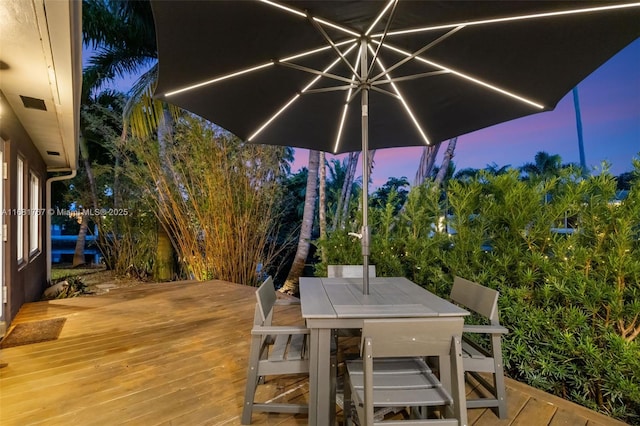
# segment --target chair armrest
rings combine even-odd
[[[300,326],[255,326],[251,331],[251,335],[268,335],[291,334],[308,334],[311,332],[308,328]]]
[[[300,300],[281,299],[277,299],[275,303],[275,305],[300,305]]]
[[[463,333],[472,333],[493,334],[506,334],[509,332],[507,328],[497,325],[464,325],[463,329]]]

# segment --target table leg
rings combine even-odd
[[[312,328],[310,335],[311,344],[310,353],[309,403],[309,425],[320,426],[335,424],[335,370],[336,366],[331,364],[331,330]]]
[[[319,330],[315,328],[311,328],[310,333],[310,362],[309,385],[309,418],[308,424],[311,426],[317,426],[318,400],[318,382],[319,372],[318,368],[319,348]]]
[[[336,383],[332,383],[331,360],[331,329],[320,329],[318,334],[318,366],[317,395],[317,416],[318,426],[325,425],[331,425],[335,412],[335,389],[330,388]]]
[[[440,356],[438,362],[439,365],[440,381],[445,389],[451,394],[452,389],[451,376],[451,362],[449,356]]]

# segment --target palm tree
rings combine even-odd
[[[320,156],[319,152],[314,150],[309,150],[309,157],[308,172],[304,206],[303,219],[296,254],[291,269],[283,286],[279,291],[289,294],[298,294],[299,290],[299,279],[304,269],[305,263],[309,253],[309,248],[315,210],[317,185]]]
[[[494,176],[498,176],[506,174],[509,170],[510,170],[511,166],[510,164],[503,166],[499,166],[497,163],[493,162],[491,164],[487,164],[485,168],[483,169],[485,172]]]
[[[326,165],[325,152],[320,152],[319,161],[319,208],[318,206],[319,214],[319,220],[320,240],[325,240],[327,235],[326,204]],[[326,256],[323,250],[323,263],[326,263]]]
[[[338,228],[343,220],[343,213],[347,191],[351,194],[358,191],[358,184],[355,177],[351,178],[352,167],[355,168],[352,158],[355,153],[351,153],[342,161],[333,159],[329,165],[328,170],[330,176],[327,185],[327,194],[329,199],[327,203],[328,211],[332,216],[330,231]],[[350,185],[351,189],[346,188]],[[355,175],[355,170],[352,171]]]
[[[143,73],[139,80],[143,80],[146,74],[155,73],[156,69],[157,53],[154,22],[149,2],[137,2],[110,0],[83,0],[83,36],[85,44],[93,49],[95,54],[90,58],[83,74],[84,84],[83,90],[89,92],[98,89],[117,78],[125,78]]]
[[[583,176],[587,174],[587,169],[585,155],[583,137],[583,132],[581,115],[578,88],[577,86],[572,89],[574,103],[574,107],[576,118],[577,135],[578,139],[579,150],[580,166],[582,169]]]
[[[397,214],[406,202],[409,192],[409,183],[406,177],[400,177],[402,178],[389,177],[386,183],[377,189],[371,196],[371,206],[377,208],[385,208],[391,198],[391,194],[395,193],[393,200],[395,204],[394,207],[394,214]]]
[[[468,182],[475,178],[476,178],[480,175],[482,171],[481,169],[471,168],[464,168],[455,173],[454,178],[456,179],[464,182]]]
[[[414,179],[413,185],[418,186],[422,184],[427,178],[431,176],[435,165],[435,160],[439,150],[441,143],[438,144],[426,146],[423,150],[421,157],[419,166]]]
[[[112,119],[115,111],[122,110],[122,96],[113,91],[108,90],[101,92],[95,96],[90,96],[88,90],[83,93],[87,96],[82,99],[79,142],[80,156],[87,180],[91,207],[96,211],[101,207],[98,200],[98,190],[92,165],[93,155],[97,155],[98,147],[110,154],[114,151],[110,145],[115,136]],[[85,264],[84,252],[89,223],[89,215],[83,215],[81,224],[77,239],[73,260],[73,268]],[[104,161],[112,160],[109,158]]]
[[[534,158],[534,163],[527,163],[520,167],[521,172],[525,173],[529,179],[535,178],[544,179],[558,175],[559,170],[563,168],[561,156],[557,154],[551,155],[544,151],[539,151]]]
[[[83,34],[85,43],[95,49],[95,55],[90,58],[89,64],[85,69],[85,91],[90,92],[115,79],[141,74],[130,92],[131,96],[123,114],[123,127],[122,140],[126,139],[127,129],[130,125],[133,134],[146,138],[158,130],[158,139],[161,149],[171,131],[171,114],[176,115],[178,111],[152,99],[153,88],[157,79],[157,52],[154,20],[149,2],[106,0],[83,0]],[[157,250],[154,268],[154,279],[164,281],[172,279],[174,274],[174,263],[173,246],[163,220],[159,217]],[[118,187],[116,174],[114,187]]]
[[[454,155],[456,145],[457,141],[457,137],[453,137],[449,142],[447,148],[445,152],[441,166],[436,176],[435,181],[436,187],[441,186],[450,172],[451,176],[453,173],[449,171],[449,166]]]

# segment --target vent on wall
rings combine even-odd
[[[47,110],[44,100],[20,95],[20,97],[22,101],[25,108],[31,109],[35,109],[44,111],[48,111]]]
[[[60,152],[56,151],[48,151],[50,150],[46,151],[48,155],[53,156],[60,156]]]

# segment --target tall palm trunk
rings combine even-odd
[[[332,230],[337,229],[340,224],[340,220],[343,209],[343,206],[349,183],[350,176],[352,169],[352,160],[355,154],[356,153],[349,153],[346,160],[345,167],[345,174],[343,184],[335,211],[332,223]]]
[[[447,149],[445,152],[443,160],[441,166],[440,170],[439,170],[435,180],[436,188],[442,185],[445,179],[449,166],[450,162],[454,155],[455,148],[457,141],[457,136],[449,140]]]
[[[318,151],[310,150],[309,155],[308,174],[302,223],[299,240],[295,257],[291,269],[283,286],[279,291],[289,294],[298,294],[299,290],[299,278],[302,274],[309,251],[310,240],[313,225],[315,206],[319,164],[320,155]]]
[[[88,229],[88,223],[89,219],[88,215],[82,215],[80,227],[76,242],[72,265],[74,268],[86,264],[84,251],[86,242],[86,237]]]
[[[582,171],[583,177],[588,175],[584,148],[583,135],[583,131],[581,115],[578,88],[577,86],[572,89],[574,103],[574,107],[576,119],[576,124],[578,141],[579,151],[580,164]]]
[[[340,228],[344,228],[347,220],[349,211],[349,207],[353,186],[355,179],[355,175],[357,167],[357,163],[360,155],[360,151],[352,153],[350,160],[347,177],[346,175],[345,179],[345,184],[343,187],[343,198],[342,211],[339,218],[339,224]]]
[[[432,172],[435,164],[435,160],[441,145],[440,143],[424,147],[421,157],[420,162],[413,184],[415,186],[421,185]]]
[[[319,157],[319,221],[320,239],[321,241],[325,239],[327,234],[326,223],[326,175],[325,152],[320,152]],[[322,261],[326,263],[326,255],[325,250],[322,250]]]
[[[174,248],[169,234],[169,230],[163,209],[158,212],[157,233],[157,244],[153,272],[154,281],[169,281],[173,279],[175,274]],[[157,131],[158,135],[159,150],[161,162],[165,162],[164,173],[169,173],[166,155],[166,143],[171,139],[172,118],[170,112],[165,107],[163,115],[163,120]]]
[[[376,151],[377,150],[372,150],[368,151],[368,173],[369,177],[371,177],[373,173],[374,165],[374,159]]]
[[[85,138],[80,135],[79,142],[80,153],[87,176],[90,189],[92,208],[94,211],[99,209],[96,183],[89,158],[89,151]],[[72,266],[75,267],[86,264],[85,259],[84,252],[86,244],[86,237],[88,229],[89,216],[83,214],[79,233],[76,242]]]

